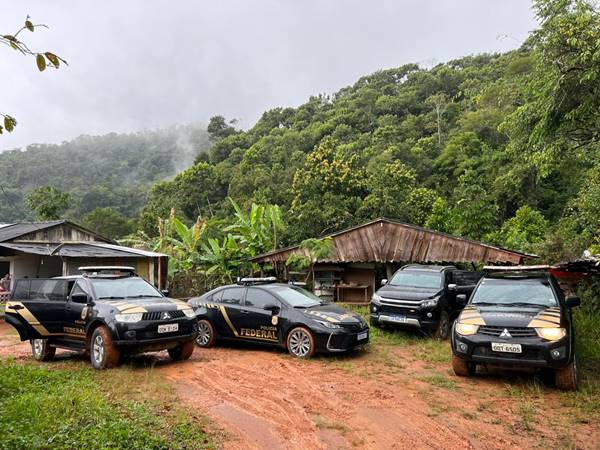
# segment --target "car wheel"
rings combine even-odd
[[[194,340],[189,340],[191,341],[186,341],[179,344],[175,348],[168,349],[168,353],[172,360],[176,361],[185,360],[189,359],[193,353],[194,349]]]
[[[447,311],[443,310],[440,314],[440,319],[437,327],[434,333],[434,337],[440,340],[447,340],[450,334],[451,326],[449,315]]]
[[[578,366],[577,359],[574,355],[573,361],[566,366],[562,368],[555,370],[555,384],[559,389],[569,391],[574,391],[578,389]]]
[[[214,328],[208,320],[204,319],[198,321],[198,329],[199,331],[195,341],[198,346],[206,348],[212,347],[215,345],[216,337]]]
[[[311,332],[305,328],[301,327],[293,328],[288,335],[287,342],[287,347],[290,354],[299,358],[307,359],[314,355],[315,351],[314,339]]]
[[[33,339],[29,342],[31,343],[32,353],[33,358],[38,361],[49,361],[53,359],[55,355],[56,349],[50,346],[47,339]]]
[[[453,354],[452,359],[452,366],[454,373],[458,376],[465,377],[469,377],[475,374],[476,368],[475,364],[466,361],[460,358]]]
[[[107,327],[103,326],[100,326],[93,331],[90,346],[90,359],[93,367],[99,370],[115,367],[118,363],[120,358],[120,351],[113,343],[111,334]]]

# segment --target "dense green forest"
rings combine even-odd
[[[173,175],[189,166],[197,155],[210,147],[209,138],[204,126],[188,125],[161,130],[124,134],[114,133],[102,136],[82,136],[71,141],[56,145],[34,144],[23,150],[3,151],[0,155],[0,222],[35,219],[35,213],[28,208],[25,200],[27,195],[36,188],[50,186],[69,194],[63,214],[70,218],[91,220],[101,212],[123,223],[137,216],[141,207],[145,204],[147,193],[153,183]]]
[[[598,10],[589,1],[543,0],[533,2],[541,25],[518,50],[507,53],[469,56],[427,69],[411,64],[370,74],[332,95],[318,95],[296,108],[278,108],[265,112],[256,125],[247,131],[237,130],[222,119],[212,122],[211,135],[216,141],[208,153],[199,154],[194,165],[171,180],[155,184],[140,217],[140,226],[150,235],[157,234],[157,218],[168,216],[171,208],[190,224],[200,215],[204,220],[228,220],[233,211],[229,196],[247,210],[253,202],[280,205],[286,224],[280,244],[296,242],[311,236],[319,236],[381,215],[452,233],[538,253],[554,259],[577,255],[594,243],[600,229],[600,166],[598,148],[600,120],[600,31]]]

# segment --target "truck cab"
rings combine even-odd
[[[463,296],[470,294],[482,275],[478,272],[460,270],[454,266],[428,265],[411,264],[404,266],[394,273],[391,279],[382,281],[382,287],[373,295],[370,306],[370,322],[372,326],[383,327],[411,328],[421,330],[432,334],[439,339],[446,340],[450,335],[451,325],[453,320],[464,306],[465,301]]]

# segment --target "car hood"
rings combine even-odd
[[[309,318],[316,320],[324,320],[333,323],[343,325],[365,325],[366,323],[362,317],[362,316],[357,313],[351,312],[341,307],[330,304],[326,304],[300,310]]]
[[[416,301],[434,298],[442,293],[441,289],[412,288],[404,286],[394,286],[389,284],[381,287],[376,293],[376,294],[382,297],[398,300],[411,300]]]
[[[462,323],[467,323],[475,325],[500,326],[503,327],[535,327],[539,328],[548,327],[556,327],[560,326],[561,318],[560,307],[552,307],[548,308],[535,306],[527,307],[478,306],[471,304],[464,308],[459,317],[458,321]]]
[[[188,309],[192,308],[188,304],[182,301],[164,297],[160,298],[150,297],[144,298],[111,300],[103,300],[103,302],[115,308],[115,312],[126,313],[131,313],[165,311],[170,311]]]

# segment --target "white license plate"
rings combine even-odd
[[[162,325],[159,325],[158,328],[158,333],[165,333],[174,332],[178,331],[178,324],[166,324]]]
[[[389,316],[389,320],[392,322],[401,323],[406,323],[407,321],[407,317],[405,316]]]
[[[366,332],[359,333],[357,336],[357,340],[363,340],[368,338],[368,331],[364,331]]]
[[[492,350],[497,352],[516,353],[522,353],[522,349],[521,344],[498,343],[492,343],[491,346]]]

